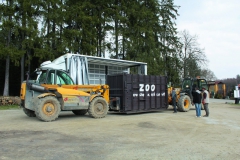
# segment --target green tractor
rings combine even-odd
[[[202,91],[202,87],[205,87],[208,91],[208,85],[206,79],[203,79],[199,77],[195,78],[186,78],[183,80],[181,89],[179,93],[179,95],[177,101],[178,110],[181,111],[185,112],[189,111],[192,105],[193,100],[192,93],[195,87],[198,87],[200,91]],[[204,109],[203,106],[202,104],[202,109]]]

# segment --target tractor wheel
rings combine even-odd
[[[185,112],[189,111],[192,105],[191,102],[190,97],[188,95],[184,95],[180,97],[177,104],[178,104],[178,110],[184,112]]]
[[[105,117],[109,109],[109,107],[107,101],[102,97],[95,97],[90,103],[90,105],[88,111],[89,115],[93,117],[94,118],[101,118]]]
[[[41,98],[36,101],[36,108],[35,113],[37,117],[38,118],[43,121],[44,121],[48,122],[53,121],[58,118],[59,114],[61,110],[59,101],[53,96],[46,96],[48,97]]]
[[[72,112],[76,115],[84,115],[89,111],[86,109],[82,110],[72,110]]]
[[[36,116],[35,112],[24,107],[23,110],[25,114],[29,117],[36,117]]]

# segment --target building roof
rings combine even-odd
[[[219,81],[208,81],[208,85],[223,84],[225,84],[223,82]]]
[[[98,64],[103,63],[108,66],[114,66],[129,67],[144,65],[147,65],[147,63],[143,62],[139,62],[126,60],[116,59],[105,58],[92,56],[80,55],[78,56],[82,56],[87,57],[89,63],[93,63]]]

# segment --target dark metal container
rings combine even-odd
[[[168,103],[167,81],[167,77],[163,76],[142,75],[125,74],[107,75],[107,83],[110,89],[110,110],[112,110],[124,113],[130,113],[145,112],[158,111],[163,109],[167,109]]]

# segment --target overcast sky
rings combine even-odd
[[[215,76],[219,79],[231,78],[235,78],[240,72],[240,0],[174,0],[175,5],[181,6],[178,11],[179,15],[177,19],[177,27],[179,31],[187,30],[191,35],[197,35],[200,48],[204,48],[206,56],[209,61],[208,68],[209,69],[214,72]]]

